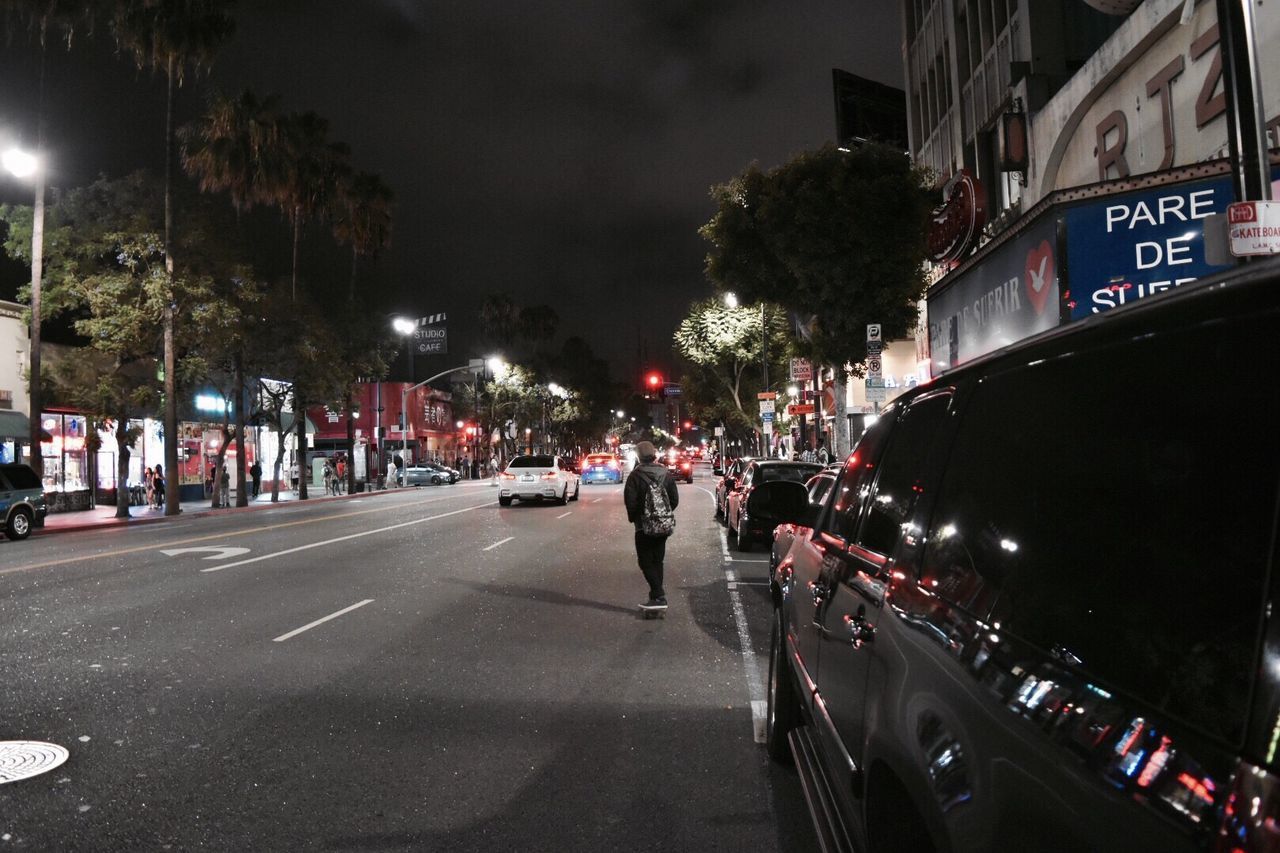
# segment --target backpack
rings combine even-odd
[[[644,502],[640,522],[640,530],[643,534],[654,537],[669,537],[675,530],[675,515],[669,504],[663,482],[649,480],[647,490],[644,495]]]

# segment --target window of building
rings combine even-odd
[[[13,410],[13,392],[9,390],[0,389],[0,409],[9,410]]]
[[[1258,319],[1226,334],[1221,327],[1155,336],[1113,352],[1099,352],[1045,362],[985,379],[963,414],[928,530],[921,582],[935,592],[1048,653],[1069,661],[1092,681],[1123,691],[1229,742],[1242,735],[1265,585],[1265,575],[1280,467],[1275,453],[1251,451],[1274,446],[1280,415],[1273,385],[1253,381],[1234,366],[1265,358],[1266,323]],[[1186,376],[1215,375],[1238,417],[1200,416],[1185,409]]]

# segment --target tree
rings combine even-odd
[[[333,225],[333,236],[339,245],[350,244],[352,251],[352,262],[347,301],[353,304],[356,298],[359,260],[366,256],[374,256],[391,244],[393,192],[378,175],[362,172],[340,174],[335,190],[334,209],[329,215]]]
[[[97,423],[114,425],[120,450],[118,477],[117,516],[128,517],[128,452],[137,436],[127,423],[153,406],[158,398],[155,382],[156,354],[160,348],[163,312],[175,294],[182,300],[207,300],[210,281],[194,274],[169,279],[163,237],[155,217],[161,192],[159,185],[141,172],[112,182],[105,179],[58,196],[49,213],[47,235],[47,293],[51,317],[64,313],[74,320],[74,329],[88,340],[84,357],[69,360],[53,375],[54,382],[64,400],[92,416]],[[5,248],[11,254],[20,251],[24,234],[20,224],[29,214],[29,209],[2,208],[0,214],[11,226]]]
[[[177,358],[174,326],[177,307],[173,298],[175,270],[173,247],[173,167],[175,135],[173,121],[176,87],[181,86],[189,68],[197,73],[208,69],[218,49],[234,32],[234,20],[229,16],[230,0],[117,0],[112,26],[118,46],[132,56],[139,68],[149,65],[154,69],[163,69],[167,80],[165,142],[164,247],[166,268],[171,293],[163,308],[164,344],[164,394],[165,465],[172,474],[166,480],[166,516],[179,513],[179,485],[173,473],[177,470]]]
[[[754,165],[727,183],[711,189],[718,210],[699,233],[711,244],[705,270],[713,283],[750,301],[769,300],[815,320],[811,340],[797,343],[799,351],[837,367],[836,399],[843,406],[845,368],[866,361],[865,325],[880,322],[886,338],[904,338],[917,322],[917,304],[924,291],[925,230],[930,206],[924,174],[899,151],[884,145],[867,144],[846,152],[829,145],[817,151],[804,153],[765,174]],[[840,451],[848,450],[847,421],[837,412],[836,424],[841,433]]]
[[[509,351],[515,344],[520,334],[520,309],[507,294],[492,294],[485,297],[480,309],[480,322],[485,343]]]
[[[186,173],[196,180],[202,193],[227,193],[238,216],[258,205],[274,203],[282,170],[272,159],[281,156],[279,100],[274,95],[260,99],[249,89],[234,98],[215,93],[210,98],[204,111],[179,131],[181,163]]]
[[[682,380],[684,398],[692,405],[694,417],[708,423],[721,422],[736,435],[759,434],[754,406],[756,392],[764,389],[760,370],[764,326],[768,327],[767,355],[771,360],[769,373],[773,377],[782,377],[785,366],[785,355],[790,344],[784,309],[768,305],[763,313],[759,305],[728,306],[718,297],[695,302],[674,335],[677,352],[694,367]]]

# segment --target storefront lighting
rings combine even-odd
[[[231,404],[220,396],[212,395],[196,395],[194,402],[195,408],[200,411],[211,412],[220,414],[231,409]]]

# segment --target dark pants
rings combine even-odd
[[[665,598],[665,592],[663,588],[663,580],[665,549],[667,537],[653,537],[636,530],[635,535],[635,545],[639,566],[650,588],[650,598]]]

